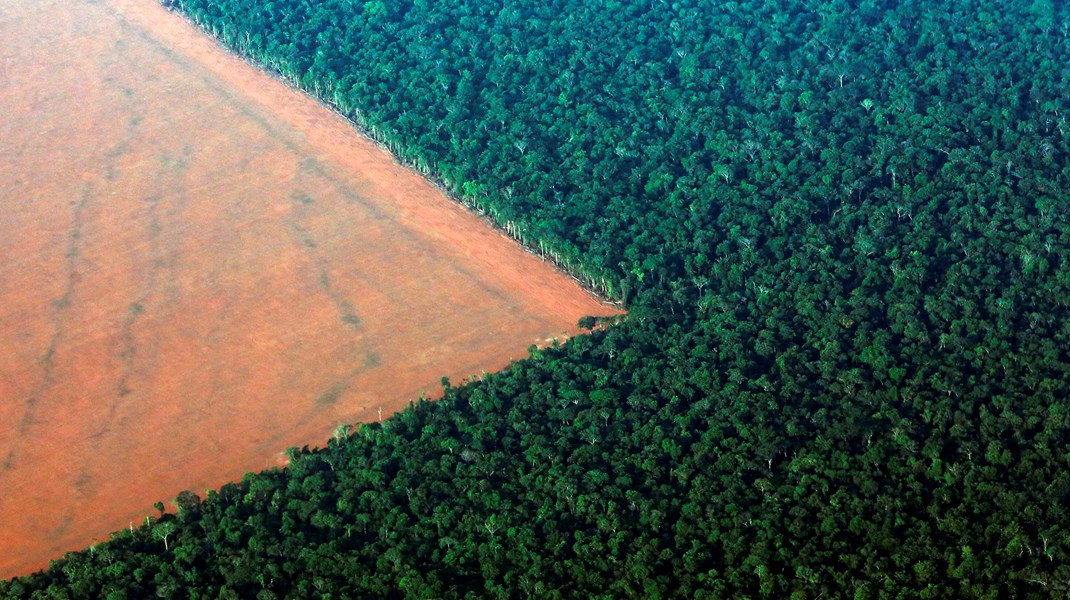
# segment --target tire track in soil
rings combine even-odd
[[[173,288],[174,274],[177,270],[177,252],[166,243],[169,238],[162,214],[169,207],[173,213],[184,205],[186,198],[183,194],[175,198],[164,198],[159,195],[154,195],[141,199],[148,204],[145,232],[150,258],[148,270],[139,280],[141,290],[130,304],[119,330],[120,349],[118,356],[122,365],[115,387],[115,395],[107,410],[107,417],[101,421],[101,427],[89,436],[97,440],[110,431],[123,407],[136,391],[132,386],[132,382],[143,370],[138,358],[142,354],[135,331],[139,320],[153,304],[152,299],[161,294],[160,285],[166,284],[165,295],[174,300],[178,292]],[[184,189],[179,185],[167,188],[168,182],[177,182],[182,179],[190,155],[187,150],[183,157],[175,161],[173,173],[162,172],[158,179],[157,189]]]
[[[160,215],[165,198],[157,194],[141,199],[148,204],[145,232],[150,258],[148,271],[138,278],[141,290],[133,299],[121,324],[118,336],[120,348],[117,356],[122,364],[115,387],[115,394],[107,408],[107,416],[100,421],[100,427],[88,436],[93,439],[99,439],[110,431],[133,391],[131,381],[138,373],[137,357],[139,350],[135,329],[138,320],[144,313],[160,281],[174,281],[174,277],[166,278],[160,276],[164,268],[174,273],[176,252],[169,253],[164,241],[168,236],[161,235],[165,229]],[[165,168],[158,169],[153,186],[161,192],[179,190],[177,197],[168,199],[173,211],[186,203],[183,185],[179,185],[192,157],[192,149],[187,146],[177,158],[158,153],[157,158]],[[126,118],[124,137],[107,156],[117,160],[143,138],[139,126],[146,115],[146,110],[138,91],[124,87],[120,96]],[[124,60],[130,60],[125,40],[118,39],[111,60],[98,60],[99,72],[121,72]],[[106,165],[105,179],[113,181],[119,173],[117,164]],[[75,487],[81,491],[91,482],[78,479]],[[169,287],[172,297],[177,293],[173,287]]]
[[[302,213],[315,204],[315,199],[301,189],[307,187],[305,179],[318,179],[328,185],[346,202],[367,209],[369,219],[373,221],[393,220],[384,211],[367,203],[351,187],[328,172],[315,158],[308,156],[296,145],[278,138],[299,161],[294,186],[296,190],[290,195],[291,207],[289,214],[282,219],[301,251],[317,268],[317,282],[328,294],[338,308],[343,322],[357,328],[362,323],[354,311],[354,306],[331,280],[328,271],[329,261],[318,255],[317,251],[321,246],[320,241],[314,238],[308,228],[300,224]],[[410,247],[418,247],[421,254],[429,254],[433,251],[427,247],[410,232],[404,230],[403,235],[406,242]],[[392,289],[377,287],[376,292],[389,302],[396,305],[404,301]],[[354,284],[372,287],[370,282],[354,273],[348,273]],[[273,136],[269,129],[264,130]]]
[[[349,328],[358,331],[363,327],[351,301],[332,284],[329,272],[329,262],[316,251],[321,246],[308,229],[302,226],[298,221],[298,213],[314,204],[314,199],[306,192],[300,191],[303,186],[301,180],[307,177],[310,173],[325,179],[320,168],[314,159],[306,157],[300,160],[297,176],[295,182],[296,190],[289,196],[292,203],[289,215],[283,219],[298,249],[315,268],[316,275],[319,286],[335,306],[341,322]],[[315,396],[314,407],[325,408],[335,405],[360,375],[379,365],[379,356],[374,352],[368,350],[362,365],[348,373]],[[279,433],[266,440],[264,445],[269,447],[277,444],[283,439]],[[307,413],[295,422],[299,428],[315,415]]]
[[[264,131],[284,145],[300,159],[296,186],[300,191],[303,177],[317,178],[332,188],[346,202],[367,210],[372,221],[394,220],[383,210],[365,201],[353,187],[332,174],[316,159],[305,154],[300,147],[277,135],[270,126],[265,124]],[[313,198],[305,192],[298,191],[291,195],[292,209],[289,217],[284,220],[305,254],[313,261],[320,265],[319,284],[331,294],[338,293],[323,267],[328,261],[316,258],[313,251],[321,245],[297,221],[300,217],[299,213],[315,203]],[[516,301],[495,287],[486,284],[471,271],[457,262],[445,264],[458,278],[477,284],[482,292],[496,300],[499,306],[505,307],[514,314],[523,314],[522,309]],[[415,256],[438,256],[428,241],[403,228],[400,233],[405,241],[405,245]],[[394,305],[404,305],[405,298],[390,288],[377,288],[375,292]],[[371,286],[367,280],[350,272],[349,277],[359,284]]]
[[[308,229],[299,223],[300,214],[315,204],[315,200],[306,190],[306,179],[320,179],[336,189],[348,201],[356,195],[345,184],[328,174],[315,158],[307,156],[295,147],[288,147],[300,161],[294,183],[295,191],[290,194],[291,207],[283,220],[299,250],[315,268],[318,284],[336,307],[342,323],[354,330],[362,330],[362,322],[356,314],[352,302],[332,282],[329,272],[330,262],[319,253],[320,244]],[[354,381],[363,374],[379,366],[381,361],[378,353],[368,350],[362,364],[344,375],[315,396],[314,406],[321,408],[333,407],[351,387]],[[269,447],[278,444],[282,438],[280,433],[267,439],[264,445]],[[313,414],[307,413],[295,422],[299,428],[313,418]],[[377,211],[373,211],[371,218],[376,221],[386,218]],[[392,295],[379,288],[378,293],[385,295],[392,303],[396,300]],[[357,284],[370,285],[367,281],[359,280]]]
[[[286,219],[285,222],[295,242],[309,261],[315,266],[318,284],[338,311],[340,321],[352,329],[359,330],[362,325],[361,319],[357,316],[353,303],[332,284],[329,272],[329,262],[315,252],[318,244],[308,230],[303,227],[293,219]]]
[[[315,407],[326,408],[335,405],[351,387],[354,380],[371,370],[379,366],[380,357],[374,352],[367,352],[363,364],[353,369],[321,392],[315,398]],[[276,448],[284,439],[285,432],[280,432],[272,435],[260,444],[263,448]],[[292,422],[297,426],[303,426],[316,418],[315,412],[309,412]],[[347,422],[341,424],[351,425]]]
[[[63,295],[51,302],[49,317],[53,330],[46,348],[38,360],[41,370],[41,376],[39,382],[25,402],[23,414],[17,427],[18,438],[22,438],[36,421],[35,416],[39,400],[55,382],[55,373],[56,357],[69,325],[67,315],[75,296],[80,277],[79,271],[82,240],[84,229],[84,212],[92,197],[92,185],[86,184],[83,188],[79,199],[71,202],[70,223],[67,235],[68,244],[65,253],[65,279]],[[0,467],[0,472],[8,471],[12,468],[18,456],[19,445],[10,449]]]

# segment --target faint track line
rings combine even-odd
[[[23,436],[36,421],[36,415],[41,396],[55,383],[55,373],[56,355],[66,332],[67,324],[66,314],[73,300],[80,277],[78,271],[81,253],[84,222],[84,213],[92,195],[92,188],[88,184],[83,187],[80,198],[72,203],[70,222],[65,253],[65,281],[62,295],[51,303],[49,318],[52,323],[53,331],[46,348],[38,360],[41,370],[41,377],[38,384],[26,400],[23,415],[17,427],[18,435]],[[13,467],[18,455],[18,446],[10,448],[0,468],[3,472]]]

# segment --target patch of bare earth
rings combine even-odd
[[[326,109],[228,54],[195,29],[151,0],[6,0],[0,9],[0,272],[0,577],[28,573],[67,551],[86,547],[152,512],[151,504],[185,489],[202,490],[276,464],[287,445],[322,444],[337,425],[387,417],[424,391],[434,393],[443,374],[455,380],[504,367],[534,343],[575,334],[580,315],[618,313],[454,203]]]

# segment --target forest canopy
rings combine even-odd
[[[1070,7],[1050,0],[813,1],[483,0],[165,0],[236,51],[331,104],[399,156],[508,231],[631,310],[624,322],[539,352],[499,373],[447,389],[442,402],[420,402],[384,423],[344,429],[322,449],[291,450],[291,467],[252,474],[220,490],[177,498],[177,508],[28,577],[0,583],[0,596],[46,598],[175,596],[239,598],[460,597],[920,597],[1043,598],[1070,594],[1070,354],[1070,160],[1070,38]]]

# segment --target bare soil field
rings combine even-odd
[[[386,418],[425,391],[434,396],[443,374],[454,379],[502,368],[532,345],[572,335],[579,316],[617,313],[404,168],[327,109],[230,55],[190,25],[150,0],[4,0],[0,10],[0,377],[0,577],[25,574],[145,517],[156,500],[169,500],[184,488],[199,492],[282,462],[286,446],[322,445],[336,425]]]

